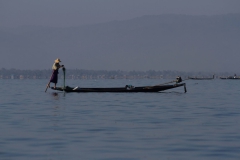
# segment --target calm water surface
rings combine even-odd
[[[0,100],[0,160],[72,160],[79,159],[102,160],[182,160],[190,159],[200,160],[218,160],[225,159],[240,160],[240,81],[234,80],[208,80],[202,81],[190,80],[186,81],[188,93],[184,93],[183,87],[159,93],[68,93],[56,92],[50,89],[45,94],[44,90],[48,80],[0,80],[1,85]],[[149,79],[139,80],[67,80],[67,84],[71,86],[98,87],[117,87],[129,84],[136,86],[143,85],[153,85],[170,81],[172,80],[153,80]],[[59,85],[63,85],[60,81]]]

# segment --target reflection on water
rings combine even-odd
[[[66,93],[64,92],[56,93],[58,92],[55,92],[51,93],[52,97],[56,100],[58,100],[62,97],[65,97],[66,95]]]
[[[59,97],[58,93],[54,92],[53,91],[52,96],[56,99],[60,98]]]

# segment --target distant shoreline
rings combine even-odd
[[[153,70],[145,71],[128,71],[114,70],[110,71],[106,70],[94,70],[74,69],[67,69],[66,72],[66,78],[69,79],[168,79],[172,79],[178,77],[176,76],[180,76],[185,79],[188,77],[208,78],[213,76],[215,74],[215,78],[231,76],[235,74],[240,75],[240,73],[228,72],[220,72],[216,73],[210,72],[195,72],[173,71],[157,71]],[[46,70],[29,70],[11,69],[7,69],[3,68],[1,69],[0,70],[0,79],[49,79],[49,78],[51,74],[51,69]],[[63,78],[63,73],[61,69],[59,71],[59,78]]]

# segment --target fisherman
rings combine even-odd
[[[50,81],[50,82],[54,83],[54,88],[56,88],[56,85],[58,81],[58,75],[59,71],[58,73],[59,68],[64,67],[64,65],[60,65],[61,60],[58,58],[57,58],[54,63],[52,67],[53,71]],[[50,89],[50,85],[49,83],[49,87]]]

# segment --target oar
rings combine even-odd
[[[46,92],[49,87],[49,86],[51,82],[52,77],[54,72],[54,69],[50,78],[49,83],[48,83],[46,88],[45,91]]]
[[[64,80],[64,88],[63,88],[65,91],[65,70],[66,70],[64,66],[62,69],[63,70]]]

